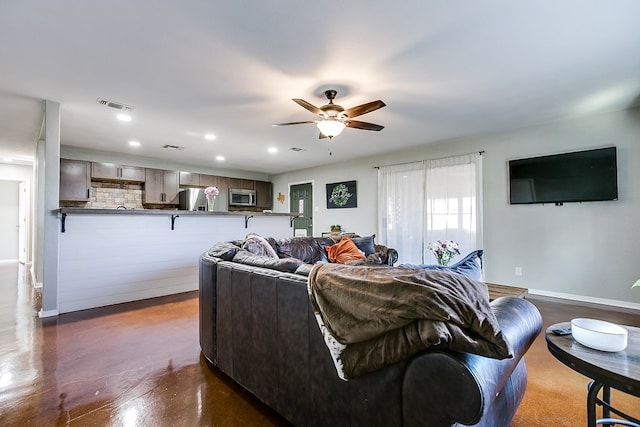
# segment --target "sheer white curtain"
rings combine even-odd
[[[482,247],[482,227],[481,208],[482,204],[481,165],[481,155],[477,153],[452,157],[390,166],[380,166],[378,176],[379,190],[378,235],[381,242],[398,250],[400,263],[425,264],[435,264],[436,260],[427,248],[429,242],[440,240],[455,240],[460,246],[461,255]]]
[[[389,166],[381,166],[378,171],[379,201],[378,213],[379,223],[377,240],[390,247],[395,248],[402,257],[402,262],[413,262],[421,258],[424,247],[425,222],[424,218],[425,200],[425,170],[423,162]]]

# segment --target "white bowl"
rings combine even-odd
[[[586,318],[576,318],[571,320],[572,332],[573,338],[581,344],[591,348],[603,351],[614,352],[623,350],[627,347],[628,335],[627,329],[615,324],[599,320]]]

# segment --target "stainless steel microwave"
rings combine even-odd
[[[241,189],[229,189],[229,206],[256,206],[256,195],[255,190]]]

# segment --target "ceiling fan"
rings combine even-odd
[[[380,100],[370,102],[346,109],[339,105],[332,103],[338,91],[330,89],[323,92],[329,101],[329,103],[319,108],[302,99],[293,99],[293,101],[309,111],[319,116],[319,120],[294,122],[275,124],[271,126],[282,126],[315,123],[320,131],[319,138],[327,138],[331,139],[341,133],[345,127],[375,131],[380,131],[385,127],[380,125],[354,120],[352,118],[368,113],[383,107],[387,104]]]

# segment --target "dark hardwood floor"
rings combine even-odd
[[[220,373],[209,367],[200,354],[198,341],[197,292],[189,293],[61,315],[56,318],[42,320],[37,318],[38,294],[30,285],[24,267],[16,263],[0,262],[0,426],[287,426],[286,422]],[[526,395],[513,423],[517,427],[546,426],[580,426],[586,423],[585,403],[588,380],[555,360],[548,352],[542,334],[526,356],[529,372],[529,381]],[[543,314],[545,326],[576,317],[592,317],[640,327],[640,317],[637,311],[574,303],[567,301],[529,296]],[[614,392],[614,402],[637,417],[640,404],[638,399]]]

